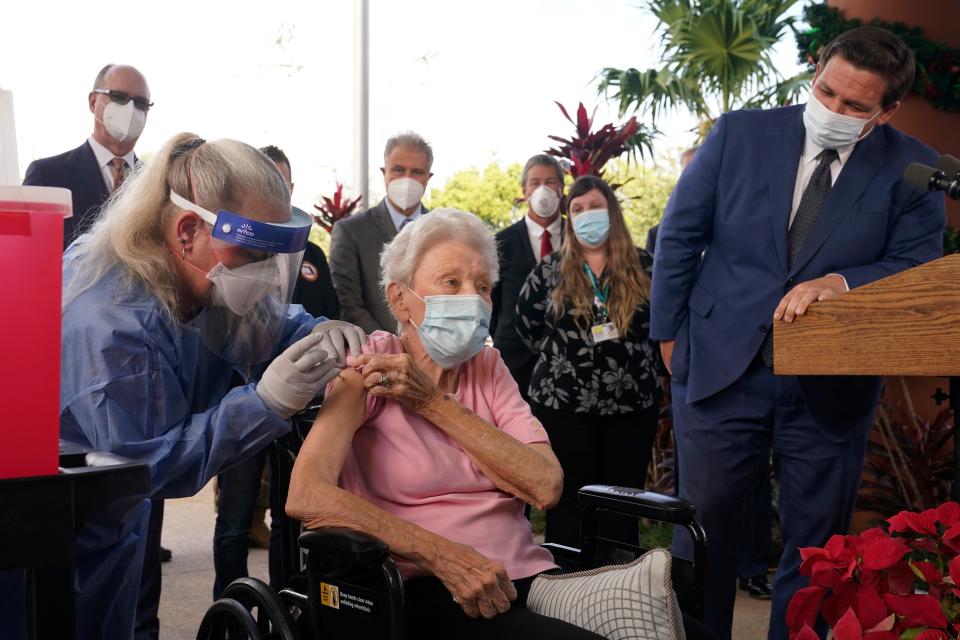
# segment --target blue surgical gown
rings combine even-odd
[[[255,454],[290,430],[290,422],[266,407],[255,391],[255,383],[231,388],[234,367],[208,350],[196,329],[173,321],[166,315],[157,299],[142,284],[124,287],[117,266],[64,306],[62,317],[62,361],[60,415],[61,438],[102,451],[108,451],[149,465],[151,498],[173,498],[193,495],[217,474]],[[76,540],[77,639],[132,639],[150,508],[149,501],[142,498],[119,501],[88,520]],[[296,305],[288,312],[278,352],[305,335],[319,322]],[[81,239],[64,254],[64,286],[74,277],[70,259],[87,247]]]

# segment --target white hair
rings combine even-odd
[[[390,244],[385,245],[380,257],[382,285],[385,289],[392,281],[410,286],[414,275],[424,252],[444,242],[460,242],[476,250],[486,261],[491,282],[495,284],[499,277],[498,257],[495,238],[491,229],[475,214],[450,208],[433,210],[405,227]]]

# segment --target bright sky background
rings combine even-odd
[[[208,139],[230,136],[258,146],[277,144],[290,156],[296,185],[293,202],[308,210],[319,194],[329,194],[338,179],[353,193],[353,65],[354,5],[352,0],[182,1],[134,3],[6,1],[0,32],[0,87],[13,91],[21,176],[32,159],[53,155],[80,145],[93,129],[86,98],[98,69],[108,62],[133,64],[146,74],[155,104],[136,150],[146,156],[176,132],[188,129]],[[547,134],[569,134],[572,128],[552,102],[557,99],[572,110],[580,100],[590,108],[599,103],[598,122],[617,120],[616,111],[598,97],[592,81],[603,66],[645,68],[656,64],[655,20],[639,8],[641,0],[487,0],[479,3],[445,0],[370,0],[370,174],[372,199],[384,193],[380,172],[383,143],[393,133],[412,128],[435,147],[433,187],[461,169],[522,161],[548,146]],[[673,152],[690,144],[693,120],[680,114],[661,126],[666,135],[657,142],[658,153]],[[775,59],[782,74],[791,76],[798,68],[793,37],[779,44]]]

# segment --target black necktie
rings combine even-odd
[[[788,234],[789,256],[789,266],[792,268],[804,245],[817,219],[825,201],[832,187],[831,164],[839,158],[836,149],[825,149],[816,157],[819,161],[809,182],[804,190],[796,213]]]
[[[789,267],[792,268],[811,232],[826,199],[832,187],[832,177],[830,169],[833,162],[839,158],[836,149],[825,149],[816,157],[819,161],[809,182],[803,192],[798,208],[788,232],[789,262]],[[772,327],[762,345],[761,354],[764,362],[769,366],[773,366],[773,332]]]

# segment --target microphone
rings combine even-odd
[[[960,159],[957,158],[951,155],[942,155],[935,164],[935,168],[941,171],[948,177],[954,176],[955,178],[960,172]]]
[[[920,190],[943,191],[950,199],[960,200],[960,176],[947,177],[945,173],[939,169],[918,163],[911,163],[904,172],[904,182]]]

